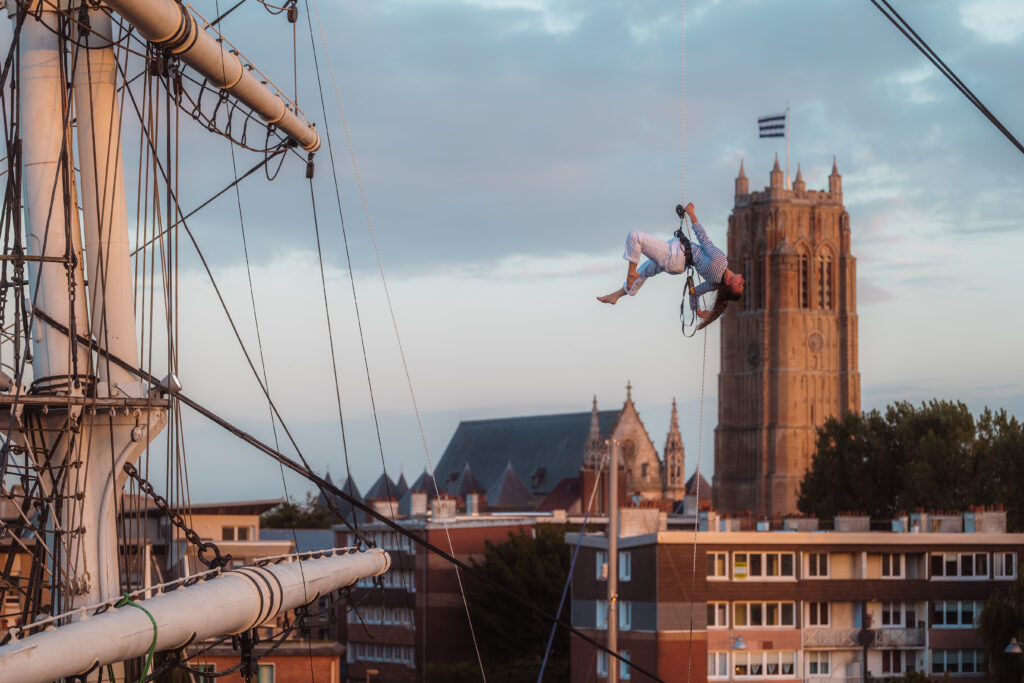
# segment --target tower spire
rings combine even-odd
[[[677,406],[675,396],[673,399],[670,426],[666,439],[664,451],[664,481],[665,497],[671,500],[681,500],[685,495],[685,453],[679,427]]]

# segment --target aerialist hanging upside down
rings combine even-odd
[[[726,254],[713,244],[695,215],[693,204],[689,203],[685,208],[699,243],[694,242],[690,248],[692,265],[705,281],[690,292],[690,308],[703,320],[696,329],[702,329],[721,316],[730,301],[738,301],[741,297],[745,282],[743,276],[729,269]],[[623,258],[629,262],[626,279],[623,286],[614,292],[597,298],[603,303],[614,304],[627,293],[631,296],[636,294],[646,279],[663,272],[682,275],[688,267],[686,247],[681,239],[674,238],[666,242],[661,239],[639,231],[633,231],[628,234]],[[713,291],[717,292],[715,303],[709,311],[700,310],[699,296]],[[638,269],[637,265],[642,254],[648,258]]]

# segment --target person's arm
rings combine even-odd
[[[710,239],[696,215],[692,202],[687,205],[686,210],[691,222],[693,229],[698,241],[702,245],[713,245]]]
[[[716,289],[716,285],[709,282],[705,282],[695,287],[694,291],[690,295],[690,304],[691,308],[698,316],[703,317],[699,305],[699,297]]]

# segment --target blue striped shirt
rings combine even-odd
[[[698,273],[705,281],[695,288],[695,295],[691,295],[690,300],[691,309],[695,311],[698,309],[698,299],[701,295],[715,291],[722,280],[728,266],[727,255],[712,243],[700,222],[693,222],[692,227],[699,243],[695,242],[691,243],[693,266]]]

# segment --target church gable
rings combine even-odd
[[[627,487],[630,494],[638,493],[644,498],[660,498],[662,493],[661,462],[657,451],[636,409],[631,397],[631,385],[627,385],[627,397],[612,434],[613,438],[619,443],[621,462],[627,472]]]

